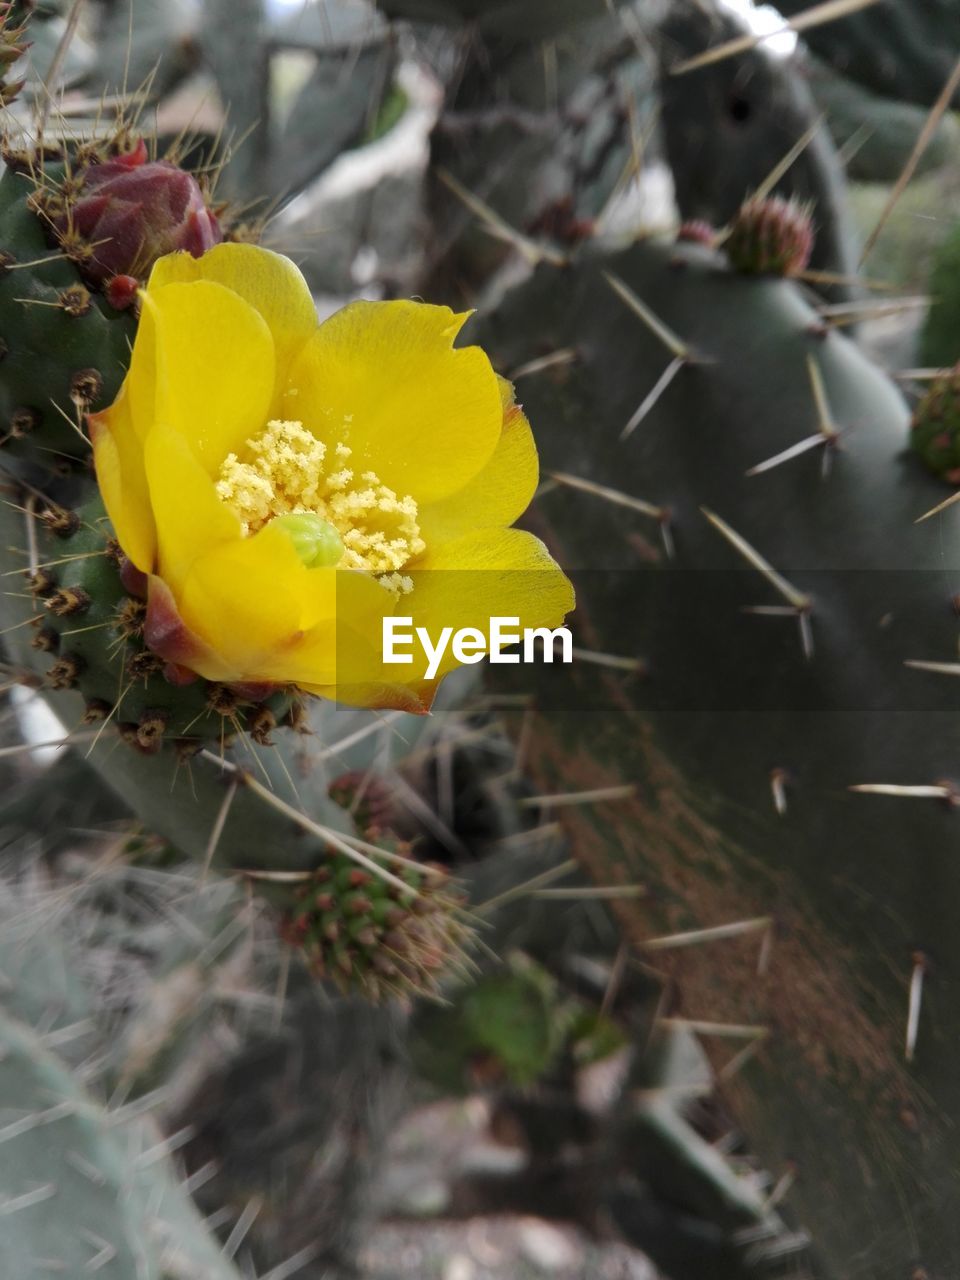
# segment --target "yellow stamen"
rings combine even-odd
[[[418,503],[409,495],[400,497],[381,481],[374,471],[366,471],[358,477],[348,463],[352,451],[345,445],[337,444],[330,458],[328,447],[299,422],[272,420],[260,435],[247,441],[243,459],[232,452],[222,464],[216,490],[220,499],[237,513],[246,534],[252,534],[277,517],[311,512],[338,530],[345,549],[339,567],[364,570],[380,576],[385,586],[399,593],[411,590],[411,582],[399,571],[425,549],[418,522]]]

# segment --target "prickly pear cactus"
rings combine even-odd
[[[800,70],[825,118],[835,145],[844,155],[844,165],[849,179],[866,182],[893,183],[899,177],[913,150],[926,120],[927,111],[922,107],[870,91],[816,58],[809,56],[802,62]],[[960,142],[960,127],[954,115],[947,113],[940,122],[930,143],[919,158],[915,172],[919,175],[940,170],[949,165]]]
[[[43,218],[30,204],[35,192],[28,165],[19,171],[14,161],[0,179],[0,216],[3,246],[3,277],[0,281],[0,311],[5,364],[2,390],[3,447],[8,454],[26,449],[50,471],[85,450],[78,418],[84,409],[99,404],[116,393],[123,375],[134,320],[93,295],[74,265],[51,245]],[[39,427],[44,431],[31,441]]]
[[[838,15],[837,20],[808,30],[804,37],[813,49],[844,75],[888,98],[929,106],[940,93],[960,52],[956,0],[925,0],[915,4],[908,0],[890,0],[878,6],[854,6],[849,13]],[[804,0],[785,0],[779,11],[792,18],[809,7]]]
[[[656,67],[652,39],[659,6],[625,17],[619,6],[591,0],[555,4],[521,3],[490,7],[467,4],[411,5],[398,3],[380,6],[394,17],[412,17],[448,23],[458,32],[463,51],[458,61],[446,66],[444,107],[431,136],[429,292],[458,299],[483,285],[508,254],[511,237],[569,245],[583,238],[629,180],[641,138],[652,114]],[[487,212],[478,225],[475,213],[479,203]]]
[[[120,1280],[136,1275],[155,1280],[172,1276],[210,1280],[237,1280],[238,1273],[210,1234],[174,1172],[158,1131],[142,1121],[109,1112],[81,1089],[73,1075],[52,1054],[39,1035],[4,1011],[0,1016],[0,1080],[2,1084],[6,1159],[0,1173],[0,1185],[6,1214],[14,1225],[0,1239],[0,1258],[7,1274],[31,1278],[58,1272],[80,1275],[93,1272]]]
[[[74,524],[65,549],[62,535],[41,533],[68,572],[58,585],[43,582],[39,601],[46,613],[33,613],[29,595],[15,601],[20,618],[8,636],[9,652],[21,671],[41,670],[57,711],[69,722],[89,726],[88,761],[147,825],[188,856],[228,872],[241,872],[275,905],[278,931],[317,975],[378,997],[436,990],[445,973],[458,969],[472,933],[458,894],[441,868],[421,866],[408,848],[381,829],[357,829],[349,811],[329,796],[351,755],[351,732],[329,732],[336,723],[320,706],[308,715],[301,700],[281,692],[271,696],[201,680],[181,686],[167,678],[142,640],[142,602],[125,594],[117,564],[104,552],[102,527],[87,520]],[[2,527],[12,535],[22,518],[7,505]],[[358,743],[373,738],[376,722],[360,726]],[[96,550],[70,550],[71,538]],[[117,756],[117,733],[128,747]],[[236,742],[242,749],[236,757],[226,750]]]
[[[484,337],[501,360],[521,367],[555,349],[570,357],[522,380],[521,391],[534,420],[551,425],[539,438],[545,466],[560,482],[535,505],[536,523],[577,567],[579,635],[613,665],[525,671],[524,688],[536,690],[540,727],[531,759],[545,792],[581,792],[633,782],[635,799],[608,814],[579,813],[570,828],[578,858],[604,883],[628,877],[654,889],[647,901],[621,906],[619,916],[636,951],[680,986],[685,1016],[754,1025],[762,1038],[742,1060],[721,1066],[724,1093],[769,1166],[796,1163],[786,1207],[809,1234],[828,1276],[863,1265],[879,1280],[895,1280],[920,1265],[936,1276],[956,1269],[960,1244],[950,1213],[957,1151],[947,1117],[960,1103],[946,1046],[955,1033],[956,1010],[946,993],[956,964],[952,859],[957,738],[950,701],[957,643],[950,582],[958,557],[957,509],[917,524],[945,496],[942,486],[908,451],[909,412],[898,391],[788,282],[746,278],[701,245],[651,242],[624,250],[587,252],[563,271],[543,264],[529,283],[508,294]]]
[[[201,679],[188,679],[151,649],[143,575],[126,559],[112,535],[101,499],[97,498],[75,512],[52,504],[41,511],[38,544],[41,564],[28,585],[41,609],[30,646],[51,656],[45,679],[52,689],[77,689],[84,702],[83,722],[93,726],[115,716],[122,732],[138,750],[151,755],[168,739],[185,758],[207,743],[221,745],[239,733],[248,733],[254,742],[269,746],[277,726],[302,724],[303,703],[290,692],[254,688],[243,689]]]
[[[297,1152],[270,1149],[253,1179],[231,1168],[216,1185],[241,1207],[262,1196],[268,1222],[243,1265],[294,1273],[260,1248],[302,1228],[275,1189],[299,1184],[305,1201],[344,1152],[343,1192],[324,1199],[322,1241],[304,1229],[305,1256],[351,1271],[359,1233],[337,1208],[371,1200],[355,1171],[378,1163],[381,1126],[356,1121],[413,1008],[417,1053],[447,1089],[484,1088],[529,1156],[530,1179],[499,1185],[500,1204],[536,1212],[558,1200],[589,1231],[601,1220],[683,1280],[952,1276],[960,1263],[954,1199],[958,1092],[948,1050],[956,1034],[952,836],[957,745],[949,698],[956,654],[957,509],[948,502],[960,471],[955,372],[935,381],[913,409],[837,328],[860,313],[821,302],[858,293],[844,173],[796,57],[775,61],[761,48],[689,66],[743,26],[714,4],[588,0],[388,0],[275,21],[262,4],[139,2],[98,8],[82,81],[92,100],[133,83],[152,111],[196,69],[233,113],[202,130],[221,159],[232,128],[255,130],[224,186],[255,199],[312,182],[345,149],[377,133],[395,69],[414,48],[441,85],[426,172],[431,234],[419,292],[431,300],[501,298],[484,339],[532,413],[546,475],[528,519],[579,579],[576,665],[527,668],[504,704],[526,708],[514,756],[452,690],[427,719],[432,687],[350,686],[357,710],[332,705],[333,683],[282,666],[313,626],[279,589],[344,559],[404,598],[406,560],[429,552],[431,531],[456,529],[481,567],[506,572],[538,471],[510,385],[487,378],[491,472],[444,498],[441,471],[482,453],[467,410],[485,397],[468,376],[454,400],[465,422],[439,453],[419,430],[443,398],[437,367],[413,361],[411,337],[386,336],[358,382],[387,470],[355,473],[354,402],[344,399],[337,468],[305,488],[301,411],[311,379],[334,392],[356,353],[349,345],[282,380],[317,318],[305,289],[274,306],[287,265],[227,266],[240,232],[189,138],[162,160],[120,109],[114,128],[65,128],[59,82],[80,83],[62,49],[45,61],[54,84],[25,83],[23,51],[56,6],[0,5],[0,103],[13,112],[0,185],[0,533],[5,679],[39,690],[65,723],[63,739],[161,842],[124,837],[113,864],[172,879],[190,866],[224,893],[217,911],[189,916],[200,956],[144,947],[156,984],[94,1060],[105,1083],[136,1094],[177,1077],[211,997],[211,956],[241,929],[239,900],[254,902],[294,990],[283,1055],[243,1044],[215,1087],[179,1094],[181,1119],[199,1127],[191,1168],[255,1145],[263,1098],[320,1079],[322,1122],[303,1103]],[[0,912],[0,963],[21,979],[0,1027],[9,1183],[0,1193],[17,1230],[0,1241],[5,1272],[232,1277],[164,1160],[79,1085],[89,1036],[104,1032],[53,940],[42,963]],[[951,72],[953,1],[914,5],[845,5],[805,37],[836,68],[879,93],[930,104]],[[653,236],[636,214],[666,156],[683,223],[676,239]],[[891,181],[922,117],[884,97],[866,105],[894,142],[875,163]],[[302,996],[337,1002],[307,1029],[323,1071],[292,1074]],[[128,401],[119,393],[139,334],[167,339],[190,375],[178,384],[143,345]],[[205,288],[203,323],[149,293],[155,261],[168,289]],[[241,555],[273,522],[287,561]],[[364,302],[340,313],[331,331],[353,334],[377,312]],[[134,947],[138,930],[105,904],[102,928]],[[603,1057],[607,1102],[589,1101],[584,1071]],[[539,550],[557,619],[570,592]],[[145,435],[173,415],[193,443],[158,432],[146,463]],[[412,402],[415,429],[400,460],[389,454]],[[627,225],[626,248],[596,236],[620,217]],[[185,583],[202,549],[217,573]]]
[[[663,105],[665,151],[675,184],[677,204],[683,219],[702,219],[723,227],[733,218],[750,192],[759,189],[791,155],[794,147],[801,148],[776,181],[774,194],[810,206],[817,231],[810,262],[812,268],[846,278],[856,273],[856,236],[847,203],[844,169],[807,86],[788,64],[771,57],[762,47],[717,63],[687,68],[686,64],[713,47],[744,36],[744,24],[727,10],[710,9],[684,0],[672,7],[661,29],[660,88]],[[837,299],[848,294],[851,287],[841,281]]]

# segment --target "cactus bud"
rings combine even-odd
[[[443,978],[460,970],[464,947],[470,943],[470,929],[461,914],[462,896],[436,868],[385,859],[384,866],[408,886],[407,892],[373,874],[362,873],[346,858],[334,853],[309,882],[300,887],[280,929],[287,943],[300,952],[314,975],[329,978],[345,991],[360,991],[370,998],[398,998],[405,1001],[414,995],[438,996]],[[387,855],[409,855],[409,846],[385,836],[379,842]]]
[[[700,219],[691,219],[683,222],[677,230],[677,241],[683,243],[698,243],[713,248],[717,241],[718,234],[714,227],[707,221]]]
[[[789,277],[799,275],[808,267],[814,240],[811,207],[775,196],[764,199],[750,198],[739,209],[732,222],[725,245],[730,262],[737,271],[747,274],[767,274]]]
[[[197,257],[223,239],[217,218],[207,207],[200,186],[192,175],[165,161],[146,161],[146,150],[136,150],[122,156],[90,165],[78,175],[79,192],[68,208],[53,219],[54,231],[65,252],[77,259],[80,270],[89,283],[98,288],[117,277],[143,277],[158,257],[182,249]],[[132,298],[131,290],[114,287],[119,303]]]
[[[951,370],[945,371],[932,381],[926,393],[917,404],[911,424],[911,444],[930,470],[952,484],[960,484],[960,362]]]

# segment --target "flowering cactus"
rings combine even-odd
[[[100,489],[121,548],[147,580],[146,644],[169,664],[215,681],[242,686],[289,685],[351,703],[425,712],[454,656],[429,681],[417,667],[383,665],[382,618],[398,613],[436,635],[448,624],[485,626],[493,616],[517,616],[522,627],[556,626],[573,605],[572,587],[535,536],[509,527],[528,505],[539,476],[536,451],[526,418],[480,348],[452,346],[467,316],[415,302],[353,303],[319,326],[308,287],[291,261],[255,246],[226,244],[196,259],[182,253],[160,259],[150,277],[128,377],[113,406],[89,418]]]

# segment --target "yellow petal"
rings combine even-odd
[[[237,679],[256,680],[266,677],[266,665],[273,655],[300,642],[317,614],[316,602],[304,603],[308,594],[307,573],[284,529],[270,523],[254,536],[227,541],[209,547],[193,561],[177,600],[185,623],[214,650],[229,660],[239,673]],[[325,589],[330,600],[325,616],[332,617],[335,606],[334,571],[317,570],[311,586]]]
[[[466,317],[456,315],[448,308],[407,301],[385,302],[360,301],[348,305],[322,324],[291,366],[289,389],[281,404],[281,417],[302,422],[327,444],[345,443],[354,451],[349,464],[357,471],[371,470],[401,495],[410,494],[419,502],[437,501],[463,487],[489,460],[499,439],[503,414],[497,379],[485,354],[478,347],[453,348],[453,341]]]
[[[176,601],[167,583],[156,575],[150,575],[148,581],[147,609],[144,628],[144,638],[147,646],[169,663],[204,676],[208,680],[231,683],[241,679],[241,673],[224,657],[213,650],[185,624]]]
[[[439,502],[421,505],[419,513],[421,532],[428,545],[454,538],[477,528],[509,526],[526,510],[536,489],[539,471],[537,450],[529,424],[521,409],[512,402],[512,387],[501,379],[501,383],[511,391],[509,403],[505,407],[503,427],[495,452],[481,471],[461,489]]]
[[[144,467],[142,449],[131,419],[129,399],[123,388],[111,408],[88,417],[98,484],[116,536],[124,552],[140,571],[148,573],[153,569],[156,555],[156,532]]]
[[[390,707],[421,714],[429,709],[441,677],[459,665],[449,645],[435,680],[426,681],[427,657],[418,641],[400,650],[413,656],[412,664],[388,664],[383,661],[382,616],[388,613],[412,617],[412,624],[402,631],[425,626],[434,644],[445,626],[456,630],[472,626],[489,636],[491,617],[519,618],[519,623],[508,630],[519,631],[526,627],[558,627],[574,604],[573,588],[539,541],[530,534],[512,529],[470,534],[430,553],[431,569],[413,571],[414,590],[380,611],[381,617],[360,627],[353,625],[356,615],[338,598],[337,662],[335,682],[299,681],[310,692],[353,705]]]
[[[444,626],[456,630],[472,626],[488,636],[492,617],[517,618],[519,626],[508,628],[513,631],[537,627],[557,628],[575,605],[573,587],[542,543],[531,534],[517,529],[481,530],[430,548],[419,567],[411,573],[414,584],[412,593],[401,602],[413,620],[413,627],[425,627],[435,643]],[[458,665],[449,648],[438,672],[443,675]]]
[[[129,422],[141,443],[155,421],[158,386],[156,342],[156,327],[153,309],[143,306],[138,323],[129,367],[120,394],[128,400]]]
[[[329,618],[311,630],[283,643],[271,653],[258,657],[257,678],[279,684],[293,684],[307,692],[311,692],[311,685],[317,682],[328,683],[335,681],[337,644],[335,619]]]
[[[414,685],[365,683],[353,684],[342,682],[329,685],[301,685],[305,692],[350,706],[402,711],[412,714],[423,715],[429,711],[438,682],[422,683]]]
[[[221,284],[236,293],[262,316],[273,336],[276,351],[278,380],[283,381],[290,361],[316,329],[318,322],[315,306],[308,286],[298,268],[287,258],[256,245],[227,243],[217,246],[196,259],[186,252],[168,255],[158,260],[153,269],[148,286],[149,293],[171,284],[207,280]]]
[[[274,343],[265,321],[253,308],[225,286],[205,280],[190,284],[173,284],[151,291],[146,297],[145,313],[149,309],[155,330],[156,352],[156,398],[153,417],[178,429],[191,444],[209,473],[215,476],[228,453],[241,449],[247,439],[262,430],[270,410],[275,372]]]
[[[394,597],[366,573],[328,569],[306,569],[304,581],[304,590],[300,597],[302,634],[285,640],[260,662],[259,678],[282,683],[293,683],[309,692],[316,687],[332,687],[344,680],[355,683],[378,673],[383,615],[392,612]]]
[[[165,423],[155,424],[147,436],[143,448],[143,460],[149,488],[149,501],[157,528],[159,572],[176,595],[181,590],[186,577],[195,560],[216,545],[241,539],[242,532],[239,519],[218,497],[212,480],[183,435]],[[127,551],[122,534],[118,531],[118,537]]]
[[[370,576],[327,568],[307,569],[281,525],[271,523],[253,537],[222,544],[196,560],[186,580],[179,602],[181,615],[188,626],[238,671],[237,679],[297,684],[303,687],[334,684],[338,678],[338,662],[349,658],[351,679],[369,678],[371,667],[362,655],[380,644],[383,614],[391,611],[394,598]],[[355,628],[358,633],[345,643],[340,628]]]

